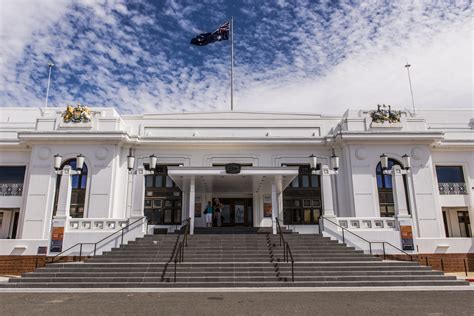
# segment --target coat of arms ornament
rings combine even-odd
[[[372,119],[372,122],[377,123],[382,123],[386,122],[391,123],[400,123],[401,113],[401,111],[397,111],[391,110],[391,106],[383,104],[384,105],[377,105],[377,110],[373,111],[370,111],[370,115]]]
[[[63,121],[66,123],[72,122],[75,123],[84,123],[92,121],[92,117],[90,109],[86,106],[79,104],[78,103],[76,107],[69,105],[68,104],[66,110],[63,115]]]

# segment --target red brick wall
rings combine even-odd
[[[436,270],[442,270],[445,272],[464,272],[467,267],[467,271],[474,271],[474,253],[459,253],[457,254],[420,254],[418,255],[420,263],[426,264],[426,262]]]
[[[474,271],[474,253],[459,253],[457,254],[420,254],[412,256],[413,260],[418,260],[420,264],[425,265],[430,265],[433,269],[447,272],[465,272],[465,268],[468,271]],[[410,257],[403,255],[387,255],[385,259],[392,260],[397,260],[410,261]]]
[[[46,260],[46,256],[30,256],[12,255],[10,256],[0,256],[0,275],[20,275],[27,272],[31,272],[35,270],[36,263],[38,267],[44,267]],[[65,262],[78,261],[79,258],[70,256],[71,257],[62,257],[60,262]],[[86,258],[82,257],[83,261]]]
[[[9,256],[0,256],[0,275],[21,275],[22,273],[34,271],[37,262],[38,267],[44,266],[45,262],[45,256],[28,256],[13,255]]]

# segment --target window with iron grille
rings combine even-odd
[[[462,166],[436,166],[436,174],[437,176],[439,193],[443,195],[467,195],[467,190],[463,172]]]

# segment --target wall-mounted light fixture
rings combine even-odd
[[[84,165],[85,157],[81,154],[80,154],[76,156],[76,170],[71,170],[71,174],[81,174]],[[62,174],[61,166],[62,164],[62,158],[63,158],[59,153],[53,156],[53,161],[55,172],[58,174]]]

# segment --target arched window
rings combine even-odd
[[[83,218],[84,216],[85,201],[87,184],[88,169],[86,164],[84,162],[83,168],[81,174],[76,175],[72,175],[72,188],[70,206],[70,216],[73,218]],[[59,190],[61,178],[61,175],[58,175],[56,185],[55,203],[54,205],[53,216],[57,215],[56,214],[58,204]],[[62,164],[61,169],[68,165],[74,170],[76,169],[76,159],[74,158],[66,161]]]
[[[392,175],[384,175],[380,161],[376,168],[376,175],[378,192],[380,213],[380,217],[393,217],[395,214],[394,202],[394,198],[392,184]],[[390,171],[395,164],[403,168],[402,164],[394,159],[388,159],[388,168]],[[403,179],[404,183],[406,200],[409,213],[410,213],[408,198],[408,194],[405,175],[403,175]]]

